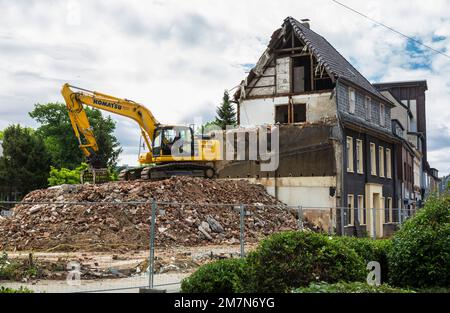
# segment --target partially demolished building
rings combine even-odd
[[[264,185],[268,191],[287,204],[320,209],[339,207],[350,208],[337,214],[331,227],[350,234],[365,230],[370,234],[382,237],[391,232],[397,221],[393,209],[400,204],[395,185],[395,167],[394,156],[399,138],[393,135],[391,125],[391,110],[393,103],[384,96],[339,53],[326,39],[311,30],[308,22],[300,22],[288,16],[280,29],[275,31],[266,50],[240,86],[234,97],[238,104],[238,120],[242,127],[279,124],[280,137],[279,160],[278,169],[272,172],[261,172],[257,161],[232,162],[219,173],[221,177],[247,177]],[[379,213],[373,216],[371,208],[377,208]],[[372,225],[376,225],[374,234]]]

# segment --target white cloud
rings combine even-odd
[[[419,62],[430,61],[431,69],[410,69],[407,64],[418,57],[406,52],[406,40],[337,5],[330,0],[310,1],[208,1],[204,0],[176,1],[38,1],[16,2],[0,0],[2,15],[0,23],[0,128],[15,122],[36,126],[27,114],[37,102],[63,101],[58,91],[64,82],[134,100],[148,106],[160,121],[166,123],[192,122],[194,115],[212,116],[225,88],[232,88],[245,77],[245,70],[240,64],[255,63],[265,48],[273,31],[281,25],[285,17],[310,18],[312,28],[327,39],[367,77],[381,81],[423,79],[428,80],[427,105],[427,118],[428,136],[437,136],[439,127],[449,129],[450,111],[447,106],[450,98],[450,63],[448,58],[427,51],[425,58],[419,56]],[[412,35],[437,49],[450,49],[450,20],[446,12],[450,12],[450,1],[408,1],[370,1],[342,0],[346,4],[405,33]],[[138,127],[126,119],[114,117],[118,122],[117,135],[126,148],[122,158],[129,164],[138,151]],[[443,148],[429,153],[430,164],[449,174],[450,155],[440,151],[447,151]],[[432,43],[433,36],[446,36],[445,40]]]

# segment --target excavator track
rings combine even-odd
[[[127,181],[136,180],[141,178],[141,173],[143,169],[144,168],[134,168],[132,169],[128,169],[122,170],[119,174],[119,178],[118,176],[119,181]]]
[[[158,165],[151,167],[146,167],[142,170],[141,175],[141,179],[146,180],[158,180],[172,177],[173,176],[184,176],[197,177],[214,178],[216,173],[213,167],[205,164],[191,163],[170,163],[166,164]]]

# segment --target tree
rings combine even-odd
[[[49,103],[45,104],[36,104],[34,110],[28,114],[41,125],[37,131],[44,139],[45,144],[51,156],[52,164],[58,168],[65,168],[74,169],[84,161],[84,157],[74,134],[65,105],[60,103]],[[99,110],[85,107],[85,110],[93,130],[99,147],[98,156],[101,166],[106,167],[115,167],[117,162],[118,157],[122,150],[117,138],[113,135],[116,125],[109,115],[106,119]]]
[[[3,140],[4,136],[4,132],[2,131],[0,131],[0,140]]]
[[[227,125],[236,125],[236,113],[230,101],[228,92],[226,89],[224,92],[222,104],[217,108],[216,113],[216,118],[214,122],[217,125],[222,129],[225,130]]]
[[[31,129],[22,127],[19,125],[11,125],[4,130],[3,135],[3,156],[0,157],[0,185],[7,188],[6,192],[9,196],[9,198],[13,198],[13,193],[17,192],[20,197],[33,190],[46,187],[47,183],[48,174],[50,167],[50,156],[46,150],[45,145],[41,137]]]

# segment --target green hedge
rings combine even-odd
[[[392,242],[392,248],[389,254],[390,279],[392,285],[418,288],[431,287],[450,287],[450,195],[447,194],[440,197],[432,196],[426,202],[424,208],[418,210],[415,216],[407,220],[393,237]]]
[[[225,260],[221,260],[201,266],[198,270],[188,277],[182,280],[181,287],[181,292],[190,293],[235,293],[244,291],[244,287],[243,285],[247,279],[248,274],[246,260],[244,259],[227,259]]]
[[[381,282],[386,284],[389,280],[389,267],[388,256],[392,248],[392,241],[389,239],[381,239],[375,240],[367,238],[361,238],[345,236],[340,237],[333,237],[335,240],[340,242],[352,249],[360,256],[361,256],[366,264],[371,261],[376,261],[380,263],[381,273]]]
[[[332,284],[322,282],[320,283],[312,283],[307,287],[299,288],[292,291],[295,293],[414,293],[414,291],[392,287],[386,284],[383,284],[379,286],[373,286],[366,283],[360,282],[340,282]]]
[[[363,281],[366,276],[364,260],[353,250],[347,247],[341,242],[334,240],[328,235],[310,232],[297,232],[290,231],[275,234],[262,241],[258,248],[247,257],[251,276],[250,284],[246,287],[249,292],[284,292],[300,286],[307,286],[312,282],[320,281],[335,282],[343,280],[350,281]]]

